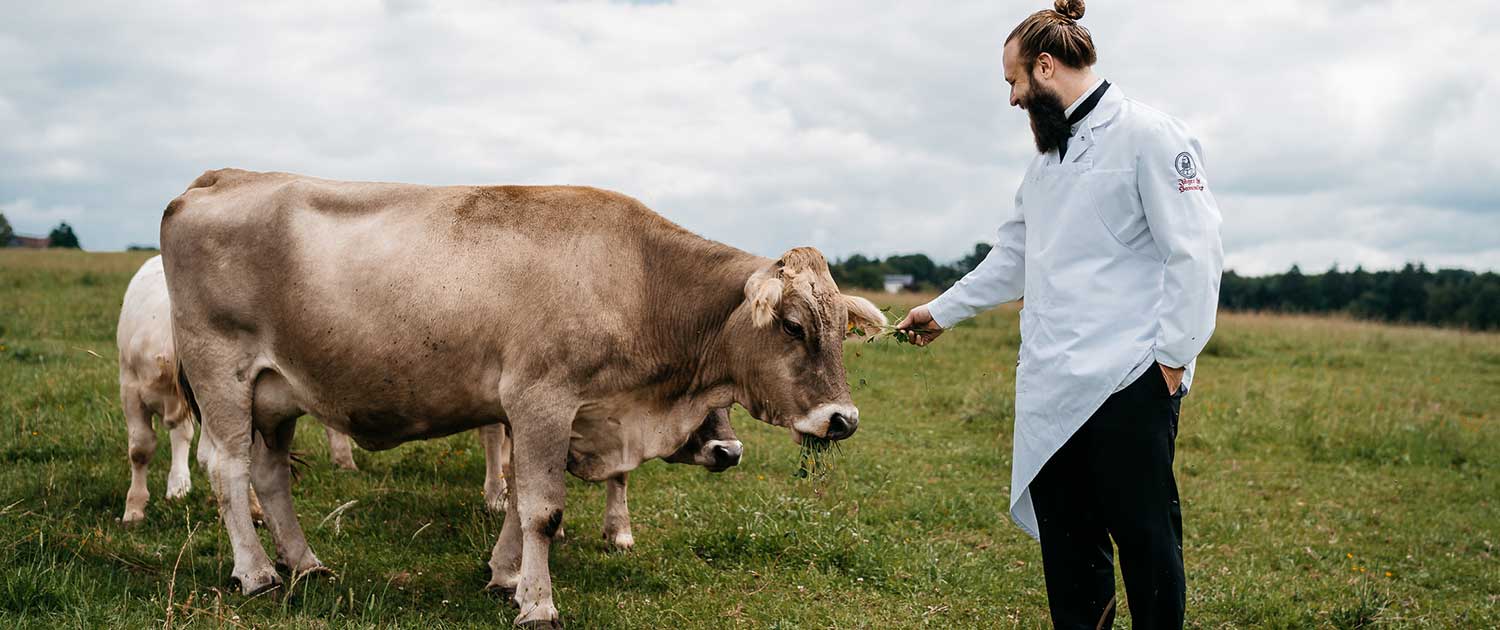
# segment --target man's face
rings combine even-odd
[[[1039,152],[1044,153],[1059,149],[1070,135],[1070,127],[1066,118],[1066,106],[1057,92],[1050,87],[1052,75],[1052,59],[1044,53],[1034,63],[1029,72],[1020,59],[1018,42],[1013,40],[1005,44],[1002,62],[1005,79],[1010,86],[1010,104],[1026,111],[1030,120],[1036,146]]]
[[[1030,74],[1020,61],[1019,44],[1015,39],[1004,44],[1002,62],[1004,78],[1010,86],[1010,97],[1009,102],[1011,106],[1027,109],[1026,101],[1031,85],[1031,79]]]

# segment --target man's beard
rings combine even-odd
[[[1066,107],[1057,93],[1039,85],[1034,85],[1027,100],[1026,107],[1037,148],[1040,153],[1061,149],[1071,135],[1071,126],[1067,119]]]

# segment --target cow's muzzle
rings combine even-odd
[[[813,436],[835,441],[847,439],[854,434],[858,426],[858,409],[850,405],[826,404],[818,407],[808,414],[792,423],[792,427],[799,436],[796,440],[801,441],[801,436]]]
[[[706,468],[712,472],[721,472],[740,463],[743,452],[743,444],[737,440],[713,440],[706,445],[710,461]]]
[[[846,416],[841,413],[834,413],[830,418],[825,437],[831,440],[842,440],[852,436],[857,429],[858,425],[858,421],[857,416]]]

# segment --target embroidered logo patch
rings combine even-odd
[[[1196,168],[1189,153],[1183,152],[1177,155],[1175,161],[1175,166],[1176,170],[1182,178],[1188,179],[1192,179],[1196,177]]]

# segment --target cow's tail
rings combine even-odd
[[[178,393],[186,402],[196,423],[201,427],[202,423],[202,414],[183,366],[180,358],[174,358],[174,364],[175,380]]]

